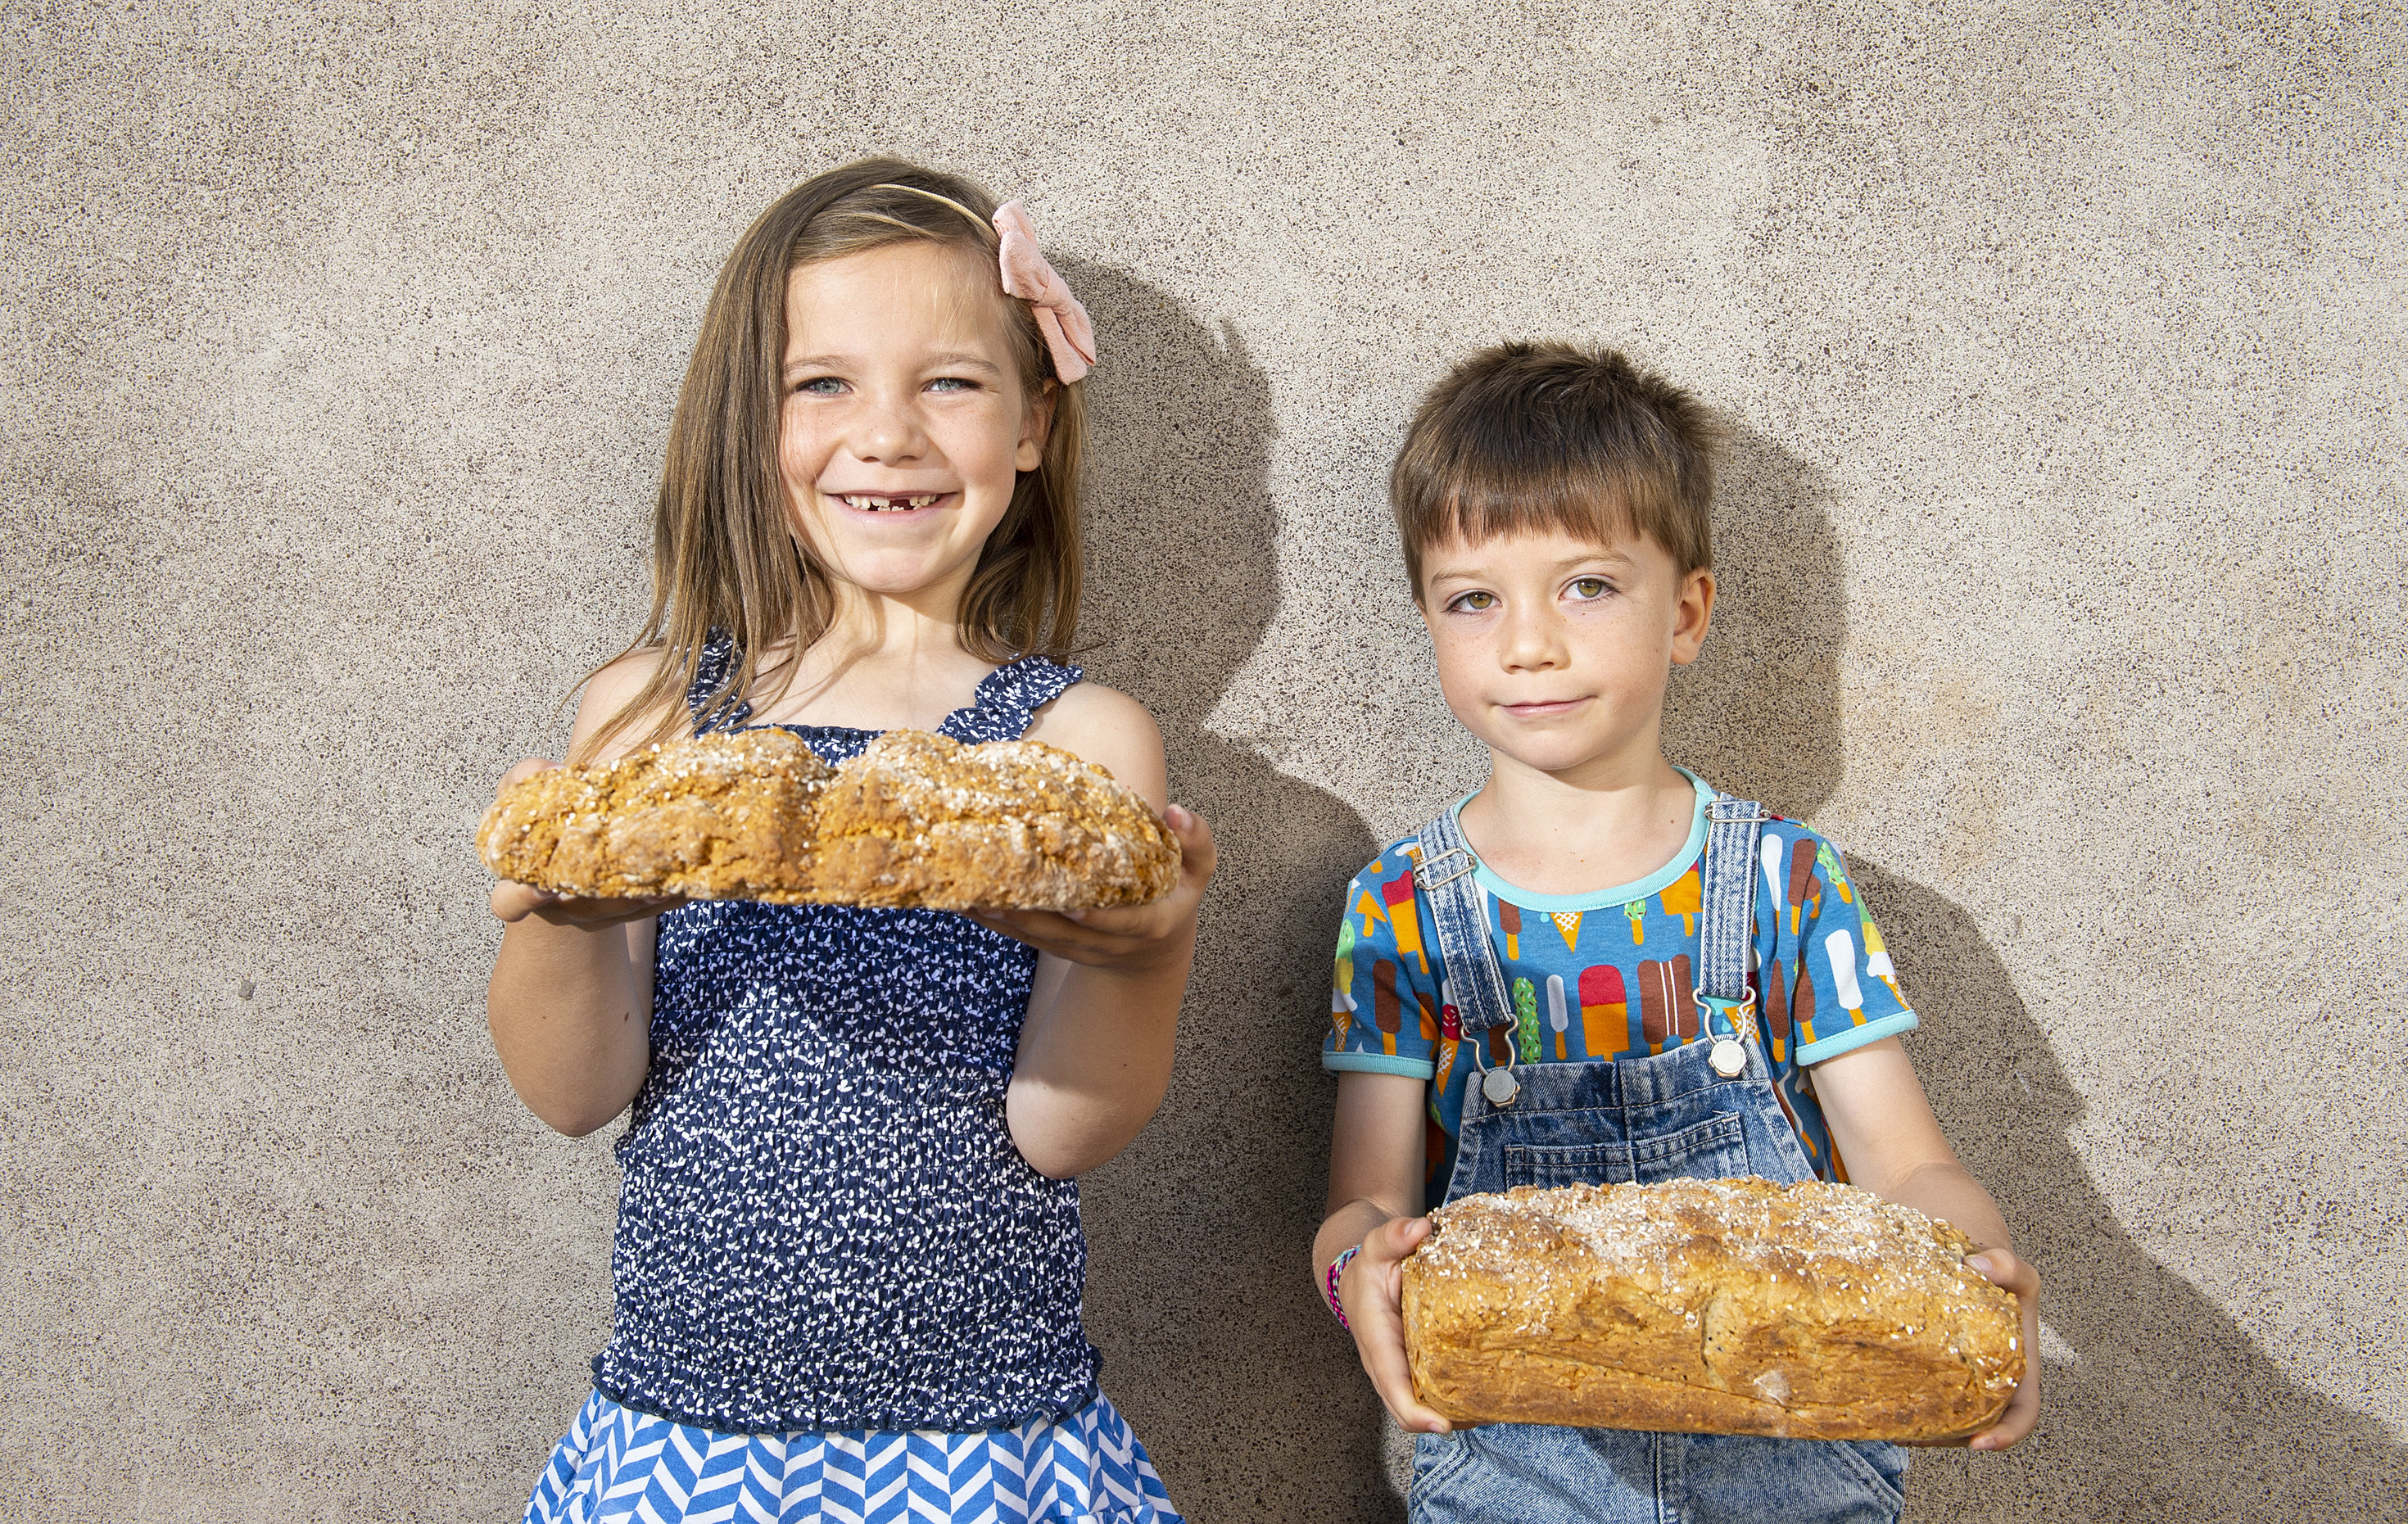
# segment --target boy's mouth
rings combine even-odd
[[[1508,713],[1517,719],[1541,719],[1570,713],[1585,701],[1577,697],[1564,700],[1507,704],[1500,706]]]
[[[870,492],[829,493],[848,507],[860,511],[878,513],[903,513],[935,506],[952,494],[941,492],[899,493]]]

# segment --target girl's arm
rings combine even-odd
[[[1105,768],[1163,813],[1183,852],[1180,882],[1170,894],[1147,905],[1068,913],[992,910],[973,913],[981,923],[1039,948],[1041,957],[1007,1097],[1007,1119],[1015,1144],[1033,1168],[1053,1178],[1070,1178],[1110,1160],[1138,1135],[1161,1104],[1170,1076],[1177,1018],[1194,953],[1197,906],[1216,863],[1211,832],[1199,818],[1167,802],[1168,783],[1159,732],[1142,707],[1123,694],[1093,684],[1079,684],[1043,709],[1027,737],[1068,749]]]
[[[1326,1218],[1316,1235],[1313,1250],[1315,1299],[1325,1297],[1328,1266],[1348,1247],[1362,1246],[1341,1275],[1339,1295],[1362,1362],[1382,1399],[1407,1431],[1449,1432],[1449,1420],[1415,1401],[1406,1352],[1400,1305],[1401,1262],[1430,1231],[1422,1211],[1425,1150],[1424,1111],[1429,1083],[1406,1075],[1345,1071],[1339,1075]]]
[[[632,1101],[647,1071],[656,914],[678,901],[565,898],[506,880],[492,890],[491,907],[506,927],[488,992],[489,1025],[497,1054],[517,1093],[535,1115],[562,1133],[580,1137],[604,1125]],[[638,654],[604,670],[587,686],[573,733],[572,748],[610,717],[640,687],[654,658]],[[552,764],[532,760],[515,766],[503,781],[505,786]],[[638,724],[623,734],[638,736],[648,727]]]
[[[1942,1132],[1899,1040],[1889,1036],[1812,1067],[1813,1089],[1852,1182],[1889,1200],[1953,1223],[1982,1250],[1968,1261],[1994,1283],[2016,1295],[2021,1304],[2026,1374],[1998,1425],[1970,1440],[1975,1449],[2003,1449],[2025,1438],[2036,1422],[2040,1400],[2037,1270],[2013,1253],[2005,1221],[1989,1195],[1960,1163]]]

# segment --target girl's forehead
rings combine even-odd
[[[788,278],[786,307],[789,356],[818,352],[861,354],[896,348],[940,347],[985,351],[998,364],[1008,363],[1009,341],[999,277],[979,249],[960,244],[910,241],[800,265]]]

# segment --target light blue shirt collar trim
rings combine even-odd
[[[1688,840],[1664,866],[1639,881],[1598,891],[1570,895],[1545,895],[1512,885],[1494,874],[1473,850],[1475,879],[1485,892],[1523,909],[1542,913],[1588,911],[1625,904],[1656,893],[1679,879],[1700,856],[1708,832],[1707,806],[1715,796],[1715,790],[1695,773],[1676,765],[1676,769],[1691,781],[1697,795]],[[1473,790],[1456,801],[1452,808],[1459,823],[1460,810],[1479,790]]]

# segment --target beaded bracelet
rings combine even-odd
[[[1326,1273],[1325,1288],[1325,1299],[1341,1327],[1351,1332],[1351,1327],[1339,1294],[1340,1280],[1345,1266],[1360,1252],[1361,1245],[1346,1248],[1332,1261]]]

